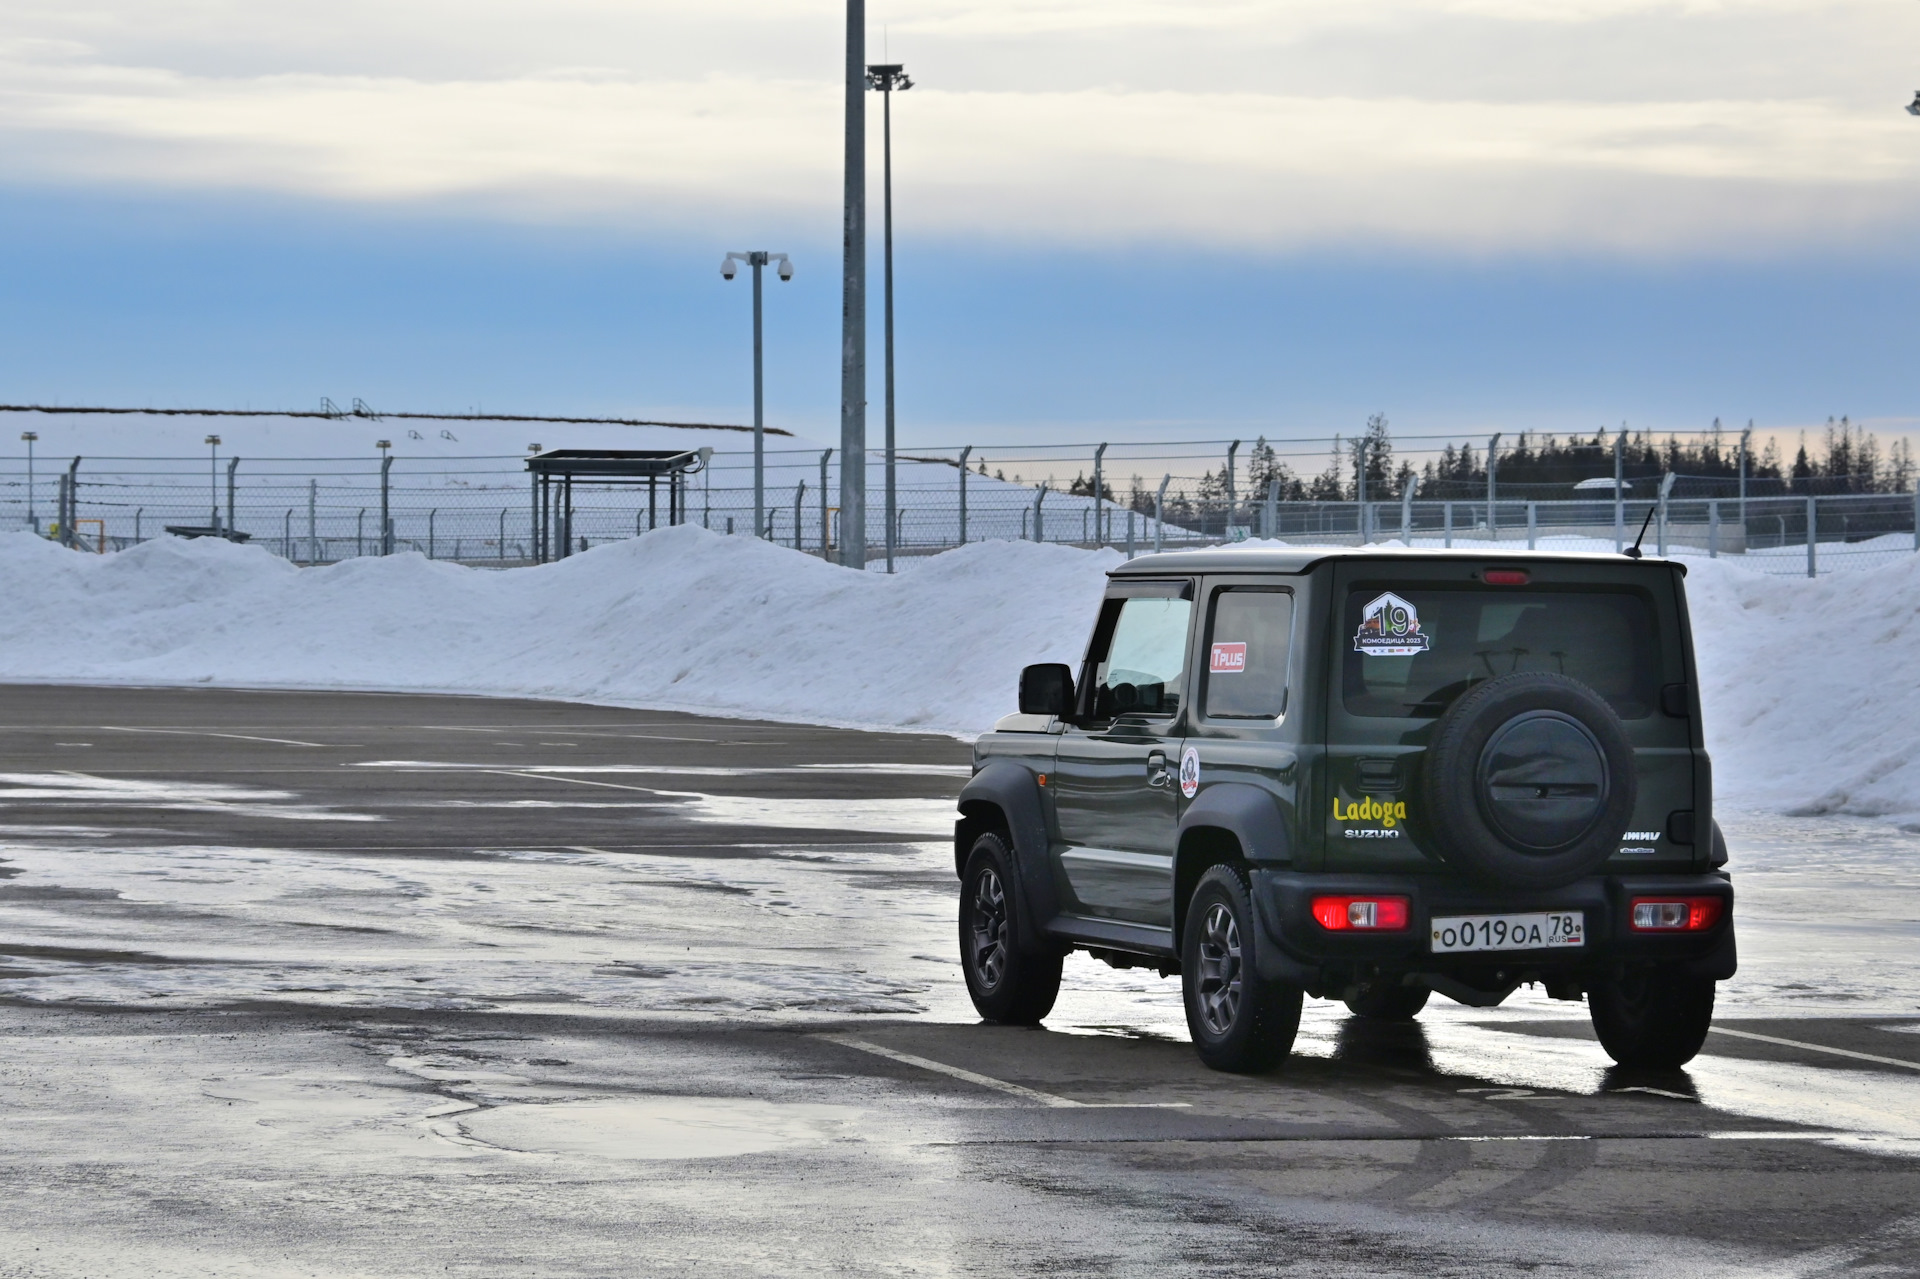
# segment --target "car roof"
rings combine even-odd
[[[1345,547],[1297,546],[1276,542],[1251,542],[1141,555],[1110,571],[1112,577],[1154,576],[1175,573],[1264,573],[1302,574],[1327,561],[1444,561],[1511,564],[1529,562],[1604,563],[1616,567],[1659,564],[1687,571],[1681,562],[1649,555],[1636,560],[1614,552],[1547,552],[1503,547],[1497,550],[1422,548],[1391,546]]]

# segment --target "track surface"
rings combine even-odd
[[[0,1217],[0,1275],[1535,1274],[1920,1274],[1920,1034],[1890,1033],[1920,1018],[1728,1019],[1690,1070],[1640,1078],[1609,1069],[1576,1009],[1525,999],[1496,1013],[1435,1006],[1415,1026],[1372,1026],[1318,1004],[1286,1069],[1263,1080],[1209,1074],[1181,1040],[1176,986],[1076,961],[1049,1029],[1017,1032],[973,1023],[951,961],[951,853],[938,840],[968,756],[954,741],[552,704],[421,696],[0,687],[0,997],[0,1185],[15,1210]]]

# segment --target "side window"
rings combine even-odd
[[[1127,714],[1169,716],[1178,711],[1192,602],[1180,598],[1138,597],[1123,599],[1105,654],[1096,664],[1093,697],[1093,719],[1105,721]]]
[[[1209,636],[1208,663],[1204,709],[1209,718],[1273,719],[1285,711],[1293,600],[1290,592],[1266,588],[1228,588],[1214,592]]]

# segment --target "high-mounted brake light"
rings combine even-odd
[[[1409,924],[1409,899],[1405,897],[1371,897],[1332,896],[1313,898],[1311,905],[1313,915],[1322,927],[1332,931],[1404,931]]]
[[[1704,931],[1712,928],[1720,919],[1724,906],[1723,898],[1715,897],[1689,897],[1685,898],[1634,898],[1631,903],[1630,926],[1634,932]]]
[[[1526,570],[1516,569],[1487,569],[1483,575],[1483,580],[1489,585],[1516,586],[1528,585],[1531,576]]]

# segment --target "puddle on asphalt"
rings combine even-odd
[[[0,773],[0,808],[22,802],[82,804],[89,808],[138,808],[183,811],[211,811],[295,821],[376,822],[387,820],[380,816],[347,812],[294,802],[299,798],[290,792],[216,783],[196,783],[98,777],[76,772],[52,773]]]
[[[513,1151],[581,1156],[621,1160],[679,1160],[724,1158],[781,1151],[821,1143],[848,1135],[858,1111],[850,1107],[775,1103],[749,1099],[657,1097],[603,1101],[501,1106],[451,1120],[464,1138]]]

